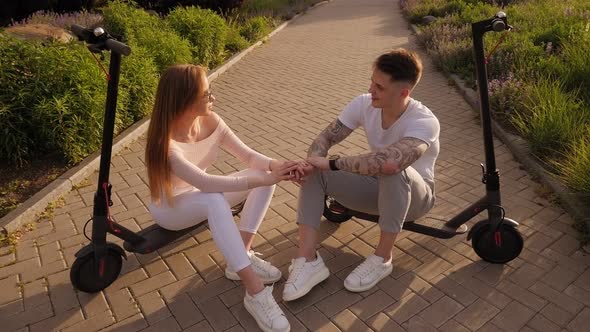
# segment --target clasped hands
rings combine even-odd
[[[303,183],[307,177],[317,169],[322,170],[329,170],[329,160],[324,157],[310,157],[299,161],[288,160],[288,161],[277,162],[277,166],[271,171],[283,180],[289,180],[299,185]]]

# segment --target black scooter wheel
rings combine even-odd
[[[477,255],[484,260],[492,263],[503,264],[508,262],[519,256],[523,248],[524,241],[519,231],[513,226],[502,223],[496,231],[489,222],[476,229],[472,237],[472,246]]]
[[[94,252],[89,253],[76,259],[70,270],[70,280],[75,288],[83,292],[92,293],[98,292],[106,288],[117,279],[122,268],[122,258],[120,254],[113,250],[109,249],[97,265]]]
[[[347,221],[352,218],[352,215],[348,214],[348,209],[343,206],[333,199],[333,198],[326,196],[325,201],[323,215],[327,220],[336,223],[342,223]]]

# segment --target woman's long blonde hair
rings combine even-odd
[[[169,149],[171,132],[173,127],[174,121],[195,103],[198,97],[204,94],[204,83],[206,79],[206,69],[200,66],[187,64],[188,65],[175,65],[168,68],[162,75],[159,81],[152,114],[147,136],[145,158],[152,202],[160,205],[163,192],[168,203],[172,205],[172,191],[169,158]]]

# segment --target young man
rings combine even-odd
[[[420,79],[422,71],[421,61],[416,53],[403,49],[397,49],[379,56],[375,61],[369,92],[353,99],[335,121],[322,131],[309,148],[307,161],[310,166],[305,168],[306,179],[301,186],[298,206],[299,240],[298,257],[293,260],[289,270],[290,274],[284,289],[283,300],[288,301],[297,299],[308,293],[315,285],[328,278],[329,272],[316,249],[318,241],[318,230],[324,207],[324,196],[329,195],[351,209],[379,215],[380,239],[376,250],[346,278],[344,285],[349,291],[360,292],[368,290],[392,272],[392,252],[395,240],[405,220],[414,220],[426,214],[434,206],[434,165],[439,152],[439,122],[433,113],[425,106],[409,96]],[[342,141],[359,126],[364,129],[371,151],[365,154],[330,160],[326,158],[329,148]]]

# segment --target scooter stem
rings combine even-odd
[[[493,31],[502,31],[509,27],[507,23],[506,16],[503,12],[500,12],[492,18],[487,20],[476,22],[472,24],[473,43],[475,55],[476,68],[478,92],[479,92],[481,121],[483,132],[485,159],[486,166],[484,176],[487,192],[495,192],[499,191],[499,177],[496,165],[492,131],[488,89],[488,80],[485,59],[483,37],[486,32]]]

